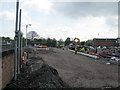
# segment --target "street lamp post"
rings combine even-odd
[[[27,30],[28,26],[31,26],[31,24],[27,24],[29,25],[26,25],[26,49],[27,47]]]

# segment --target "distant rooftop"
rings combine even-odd
[[[117,38],[93,38],[93,40],[117,40]]]

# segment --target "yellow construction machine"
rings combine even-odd
[[[73,41],[73,44],[75,44],[75,40],[78,40],[77,44],[80,46],[80,39],[75,37]]]
[[[85,46],[85,42],[80,42],[80,39],[75,37],[73,41],[74,42],[69,45],[69,49],[75,50],[75,47],[79,47],[77,48],[84,47]],[[76,41],[77,39],[77,43]]]
[[[73,41],[74,42],[69,45],[69,49],[74,50],[75,50],[75,47],[79,47],[80,45],[80,39],[75,37]],[[75,41],[78,40],[78,42]]]

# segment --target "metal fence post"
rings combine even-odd
[[[16,5],[17,3],[16,8],[16,19],[15,32],[15,56],[14,69],[14,80],[17,80],[17,42],[18,30],[17,32],[18,26],[18,14],[19,4],[19,0],[17,0],[17,1]]]
[[[20,64],[22,69],[22,34],[21,36],[21,59]]]
[[[19,57],[21,57],[20,52],[21,48],[20,50],[20,44],[21,44],[20,40],[21,28],[21,10],[20,8],[19,19],[19,27],[18,40],[18,73],[20,73],[20,62],[21,58]]]

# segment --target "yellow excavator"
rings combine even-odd
[[[72,42],[69,46],[69,49],[74,50],[75,50],[76,45],[78,48],[80,45],[80,39],[75,37],[73,41],[73,44]],[[78,40],[78,42],[76,42],[74,41]]]
[[[70,49],[74,50],[76,46],[77,47],[79,47],[77,48],[85,46],[85,42],[80,42],[80,39],[75,37],[73,41],[74,42],[69,45],[69,49]],[[76,42],[74,41],[79,40]]]
[[[75,44],[75,40],[78,40],[77,44],[80,46],[80,39],[75,37],[73,41],[73,44]]]

